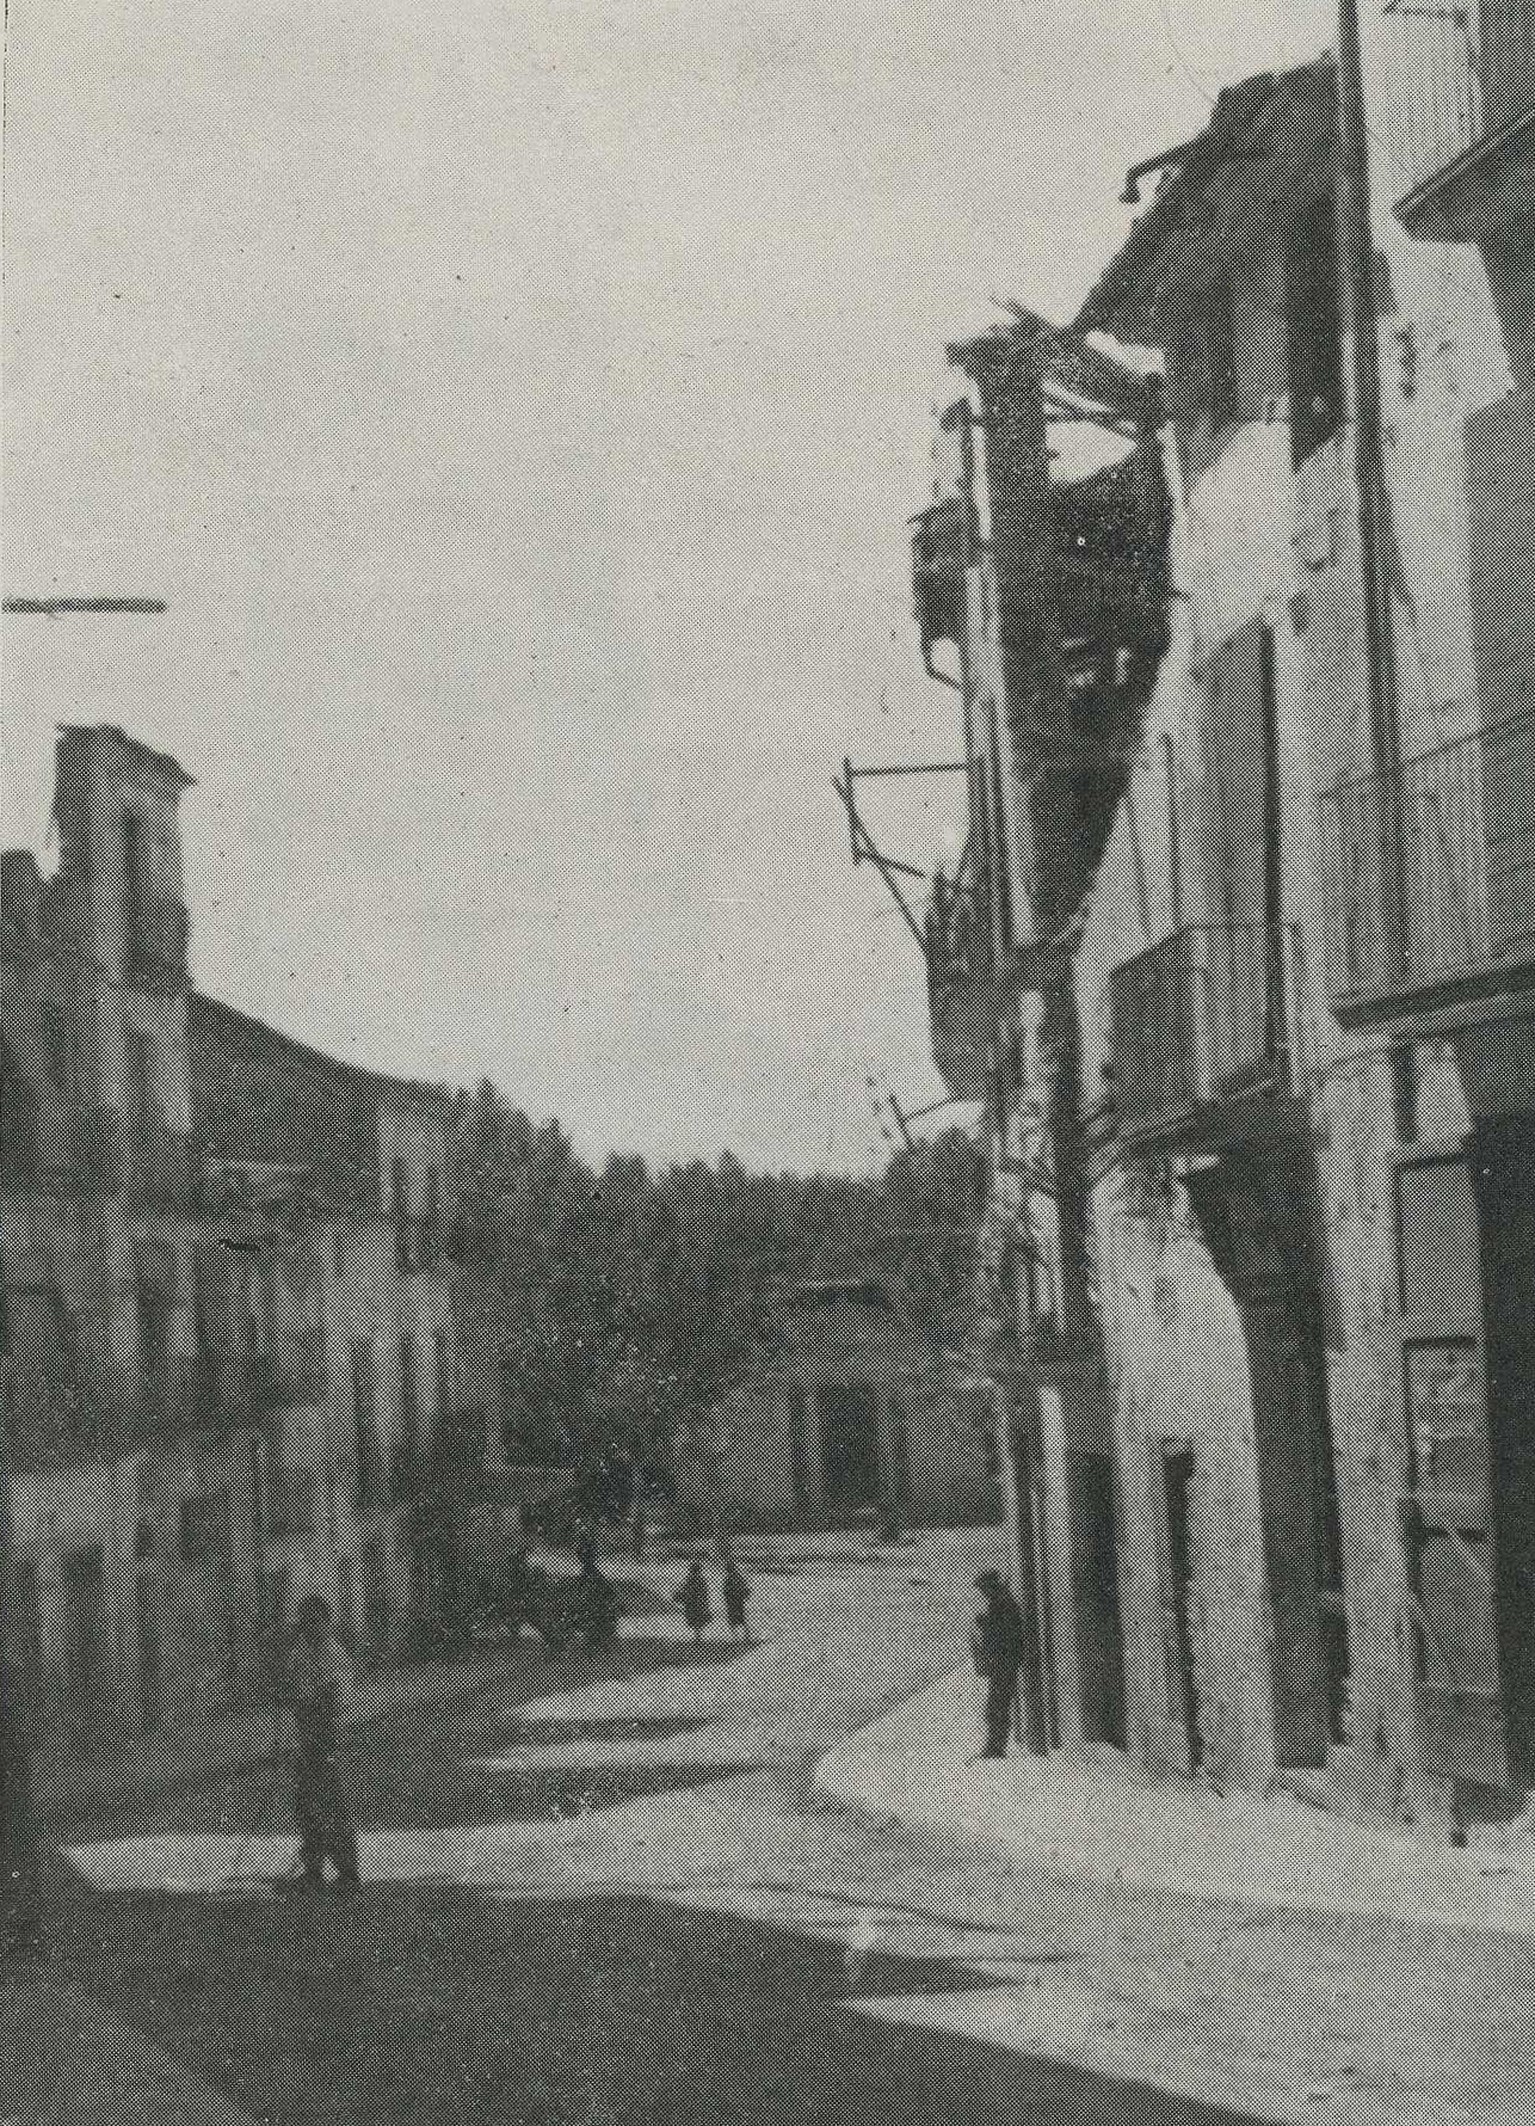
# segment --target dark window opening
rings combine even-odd
[[[396,1267],[404,1273],[413,1267],[411,1242],[411,1224],[408,1205],[408,1177],[406,1160],[396,1156],[391,1165],[392,1214],[395,1232]]]
[[[137,817],[130,813],[124,815],[122,825],[123,873],[123,948],[131,960],[142,947],[147,895],[142,827]]]
[[[393,1482],[396,1498],[413,1496],[418,1481],[421,1453],[419,1386],[413,1341],[408,1333],[399,1338],[400,1420],[393,1460]]]
[[[1217,432],[1236,424],[1242,416],[1236,349],[1235,303],[1231,280],[1222,278],[1210,291],[1203,322],[1203,360],[1209,417]]]
[[[374,1350],[370,1343],[360,1342],[353,1345],[351,1360],[356,1444],[355,1496],[356,1511],[363,1512],[374,1502],[379,1490],[378,1445],[376,1421],[376,1388]]]
[[[1316,202],[1299,215],[1286,257],[1285,284],[1288,386],[1293,463],[1298,467],[1338,433],[1343,417],[1343,356],[1336,211],[1331,199]]]

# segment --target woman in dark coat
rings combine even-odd
[[[727,1627],[732,1637],[744,1639],[747,1635],[747,1604],[749,1592],[748,1583],[732,1555],[726,1559],[722,1582],[722,1601]]]
[[[687,1572],[676,1597],[683,1605],[685,1619],[696,1641],[700,1641],[704,1633],[713,1622],[713,1612],[708,1585],[698,1558],[690,1559]]]

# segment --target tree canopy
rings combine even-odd
[[[733,1157],[652,1171],[641,1158],[615,1155],[598,1171],[578,1157],[557,1123],[534,1124],[487,1084],[461,1103],[458,1138],[460,1341],[467,1375],[503,1434],[510,1458],[593,1466],[622,1459],[660,1469],[677,1424],[706,1410],[745,1377],[771,1345],[776,1299],[795,1282],[876,1276],[888,1278],[918,1332],[944,1344],[961,1340],[983,1181],[982,1154],[960,1129],[898,1152],[877,1177],[754,1173]]]

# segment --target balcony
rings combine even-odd
[[[990,1040],[994,1013],[993,953],[985,905],[972,887],[957,882],[940,872],[935,878],[925,923],[925,950],[934,1061],[948,1093],[956,1100],[979,1100],[986,1096]]]
[[[1535,207],[1535,20],[1527,0],[1468,0],[1468,4],[1434,9],[1392,4],[1385,12],[1386,148],[1399,177],[1398,216],[1412,234],[1432,240],[1477,242]]]
[[[1337,786],[1322,797],[1322,819],[1329,911],[1328,987],[1342,1023],[1411,1021],[1440,1008],[1484,1005],[1535,981],[1535,716],[1524,716],[1474,734],[1406,763],[1391,777],[1375,776]]]
[[[968,504],[958,495],[941,499],[914,520],[912,535],[912,565],[914,605],[925,667],[932,673],[932,650],[940,640],[962,645],[965,625],[965,573],[971,546]]]
[[[1115,1149],[1206,1145],[1213,1148],[1296,1120],[1290,1093],[1293,1053],[1287,1030],[1296,1017],[1286,990],[1291,960],[1278,927],[1257,923],[1199,925],[1178,931],[1110,972],[1108,994],[1109,1040]]]

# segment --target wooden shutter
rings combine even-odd
[[[1488,1443],[1478,1264],[1479,1234],[1471,1172],[1463,1155],[1431,1155],[1402,1163],[1396,1174],[1402,1386],[1408,1426],[1411,1489],[1402,1504],[1410,1583],[1417,1602],[1419,1757],[1425,1770],[1499,1786],[1507,1777],[1488,1472]]]

